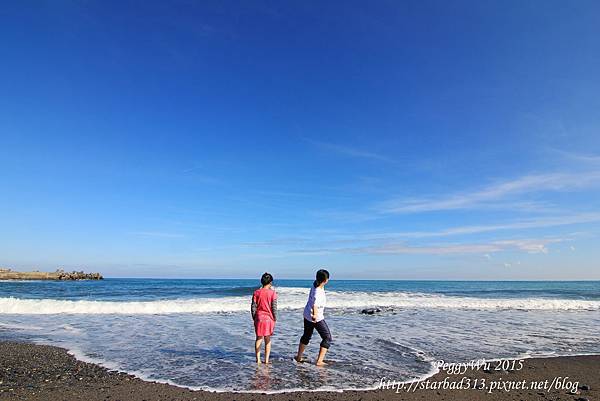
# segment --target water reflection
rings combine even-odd
[[[264,364],[254,366],[255,370],[252,381],[251,385],[251,389],[254,390],[267,391],[271,390],[272,383],[271,382],[272,364]]]

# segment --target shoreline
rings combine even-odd
[[[460,374],[451,374],[443,369],[426,378],[415,380],[411,386],[407,381],[401,392],[399,386],[384,388],[365,390],[297,390],[270,392],[266,389],[247,391],[220,391],[198,390],[160,381],[144,380],[134,375],[110,369],[97,364],[77,359],[73,352],[54,346],[2,340],[0,344],[0,399],[15,400],[84,400],[88,401],[103,400],[229,400],[233,398],[239,401],[286,400],[408,400],[441,399],[450,401],[471,400],[566,400],[599,399],[600,378],[597,374],[600,369],[600,355],[556,356],[523,359],[523,368],[517,371],[497,371],[469,370]],[[470,388],[459,389],[436,387],[444,383],[456,383],[484,379],[488,383],[496,382],[502,385],[524,381],[528,383],[551,382],[559,377],[559,383],[569,377],[569,391],[574,383],[578,384],[578,394],[572,394],[564,388],[554,388],[544,392],[534,389],[496,390],[492,392]]]
[[[154,380],[146,376],[140,372],[119,370],[118,368],[111,368],[108,363],[81,355],[80,352],[62,347],[56,347],[63,349],[78,361],[96,365],[111,371],[116,371],[133,376],[145,382],[151,382],[164,384],[188,390],[215,393],[246,394],[262,394],[267,395],[297,393],[299,392],[314,393],[326,392],[333,393],[356,392],[369,392],[379,390],[379,385],[367,388],[317,389],[309,389],[269,390],[236,390],[209,388],[204,388],[197,386],[189,386],[177,384],[167,379],[158,379]],[[480,359],[479,361],[483,363],[492,363],[501,361],[540,360],[558,358],[566,358],[587,356],[600,357],[600,353],[575,353],[577,354],[561,355],[533,356],[513,357],[504,357],[488,359]],[[440,369],[432,362],[432,367],[430,372],[414,379],[403,381],[401,383],[406,385],[417,382],[425,381],[432,378],[440,373]],[[35,344],[29,343],[33,345],[45,345],[43,344]]]

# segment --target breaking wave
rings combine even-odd
[[[531,298],[484,298],[462,297],[406,292],[327,291],[327,308],[353,312],[361,308],[376,307],[406,309],[464,309],[487,310],[499,309],[530,310],[600,310],[600,301],[590,300]],[[66,300],[56,299],[24,299],[12,297],[0,298],[0,314],[123,314],[127,315],[144,314],[212,313],[245,312],[250,310],[250,296],[226,296],[219,298],[196,298],[169,300],[135,301]],[[279,309],[300,309],[304,307],[308,290],[304,288],[281,287],[277,289],[279,296]]]

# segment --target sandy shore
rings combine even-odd
[[[300,392],[276,394],[238,393],[215,393],[203,391],[194,391],[166,384],[147,382],[127,374],[108,370],[95,364],[78,361],[61,348],[13,342],[0,342],[0,400],[83,400],[87,401],[106,400],[140,401],[145,400],[235,400],[243,401],[278,400],[453,400],[569,400],[600,400],[600,356],[582,356],[524,360],[523,367],[519,370],[497,371],[469,370],[459,374],[451,374],[447,371],[441,371],[433,377],[398,391],[397,387],[370,391],[322,392]],[[485,378],[486,390],[473,389],[474,385],[480,386]],[[445,386],[459,386],[460,382],[467,389],[439,388]],[[578,385],[575,395],[569,391],[577,381]],[[492,384],[501,388],[490,392],[489,388]],[[556,385],[566,381],[570,387]],[[551,386],[554,379],[554,386],[550,389],[542,388]],[[533,390],[532,383],[539,387]]]

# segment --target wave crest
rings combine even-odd
[[[210,313],[250,312],[250,300],[248,296],[228,296],[220,298],[202,298],[144,301],[109,301],[87,300],[33,299],[23,299],[11,297],[0,298],[0,314],[124,314],[128,315],[143,314]],[[378,307],[408,309],[480,309],[551,310],[600,310],[600,301],[587,300],[529,298],[519,298],[503,299],[459,297],[419,293],[397,292],[355,292],[327,291],[327,309],[354,310],[369,307]],[[304,308],[308,289],[282,287],[277,289],[279,293],[279,308],[292,310]]]

